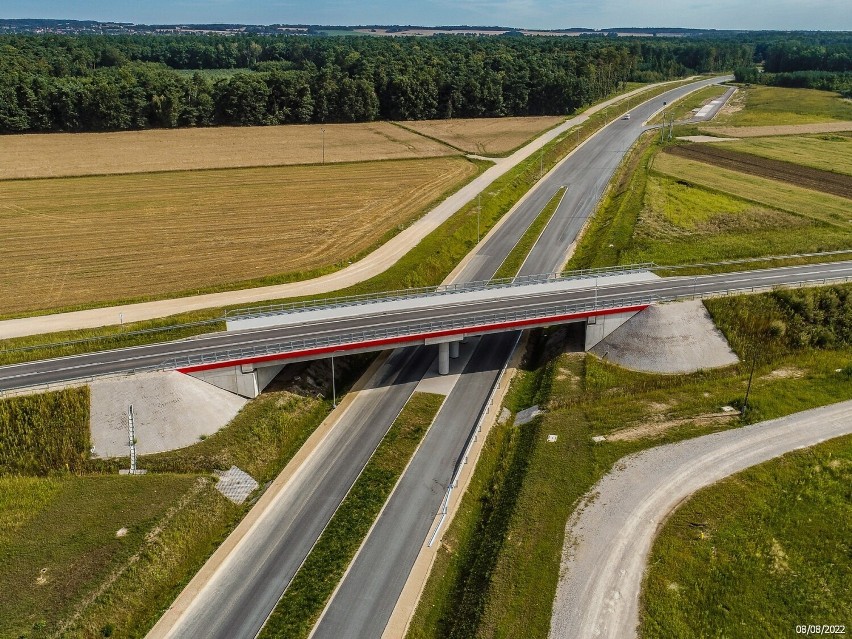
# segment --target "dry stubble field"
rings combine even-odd
[[[389,231],[418,217],[430,203],[474,176],[478,166],[461,157],[313,166],[275,167],[6,181],[0,184],[0,259],[5,275],[0,280],[0,315],[216,288],[239,282],[330,267],[376,245]]]
[[[386,122],[356,124],[296,125],[261,127],[232,127],[99,133],[43,134],[0,136],[0,179],[9,179],[223,168],[309,164],[321,164],[323,157],[323,128],[325,128],[325,163],[447,156],[459,153],[454,149]]]
[[[566,118],[562,116],[542,116],[540,117],[516,117],[437,120],[416,121],[400,123],[402,127],[442,141],[466,152],[489,156],[498,156],[512,151],[539,134],[563,122]]]

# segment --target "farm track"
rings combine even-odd
[[[738,152],[712,145],[696,145],[674,146],[667,148],[664,152],[680,157],[698,161],[760,177],[777,180],[847,198],[852,198],[852,176],[844,175],[807,167],[793,163],[765,158],[746,153]]]

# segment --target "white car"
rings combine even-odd
[[[625,120],[630,120],[630,114],[628,114],[630,113],[626,114],[620,119]]]

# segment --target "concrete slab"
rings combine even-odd
[[[245,404],[247,400],[186,375],[174,371],[141,374],[121,378],[95,381],[91,385],[91,405],[90,430],[95,455],[102,457],[115,457],[129,455],[126,413],[129,405],[133,405],[138,454],[143,455],[185,447],[198,442],[201,437],[213,434],[227,424]]]
[[[723,367],[739,362],[738,358],[714,323],[701,301],[684,302],[651,306],[614,331],[590,351],[612,362],[634,370],[658,373],[688,373],[702,369]]]
[[[232,466],[228,471],[214,471],[214,475],[220,480],[216,483],[217,490],[232,502],[239,505],[243,503],[253,491],[257,489],[259,485],[257,481],[247,473],[236,466]]]
[[[544,413],[537,404],[517,413],[514,422],[515,427],[528,424],[536,418]]]
[[[439,375],[436,363],[432,364],[428,372],[419,383],[415,392],[433,393],[447,396],[453,388],[471,357],[480,338],[476,337],[468,339],[460,344],[459,357],[449,359],[450,370],[448,375]],[[437,347],[435,353],[437,357]]]

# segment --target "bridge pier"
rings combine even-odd
[[[454,341],[449,343],[449,357],[452,359],[457,359],[460,355],[460,341]]]
[[[438,344],[438,371],[440,375],[445,375],[449,374],[450,344],[449,342],[443,342]]]

